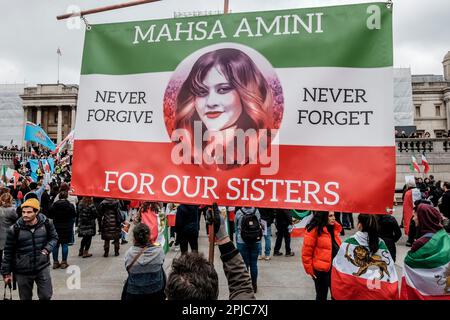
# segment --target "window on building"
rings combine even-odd
[[[445,132],[445,130],[434,130],[436,138],[442,138]]]
[[[435,115],[438,117],[442,116],[441,115],[441,107],[440,105],[436,105],[435,108]]]
[[[418,138],[423,138],[425,133],[425,130],[416,130],[417,139]]]
[[[416,106],[415,109],[415,113],[416,117],[421,117],[421,108],[420,106]]]

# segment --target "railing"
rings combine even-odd
[[[430,153],[443,153],[450,152],[450,138],[438,138],[434,139],[426,138],[396,138],[397,153],[423,153],[421,152]]]
[[[22,151],[16,151],[4,150],[0,150],[0,162],[4,163],[9,162],[11,162],[12,163],[14,159],[18,154],[20,158],[22,155]],[[22,161],[26,161],[31,157],[31,153],[25,152],[23,152],[23,157]]]

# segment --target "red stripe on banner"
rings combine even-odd
[[[281,208],[301,208],[307,210],[331,210],[347,212],[374,213],[385,213],[387,207],[392,208],[395,185],[395,147],[338,147],[280,146],[279,155],[279,169],[276,175],[260,175],[261,165],[250,165],[228,170],[210,170],[197,165],[173,164],[170,155],[174,145],[170,143],[157,143],[97,140],[76,140],[74,145],[73,176],[72,184],[75,194],[90,196],[183,203],[208,204],[215,202],[224,206],[251,206]]]
[[[408,285],[405,276],[402,276],[402,281],[400,293],[400,299],[403,300],[450,300],[450,294],[448,295],[432,296],[423,295],[416,289]]]
[[[384,281],[370,280],[339,272],[335,267],[332,267],[331,284],[331,289],[332,297],[336,300],[399,300],[398,282],[392,283]]]

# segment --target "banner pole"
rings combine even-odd
[[[208,261],[212,264],[214,264],[214,249],[215,243],[214,224],[212,224],[208,226],[209,230],[209,257]]]
[[[229,12],[229,0],[224,0],[224,14],[228,14]]]
[[[101,7],[93,9],[91,9],[79,12],[75,12],[56,16],[57,20],[62,20],[67,19],[72,17],[83,16],[108,11],[115,10],[128,7],[140,5],[154,2],[161,1],[162,0],[140,0],[136,1],[133,1],[120,4]]]

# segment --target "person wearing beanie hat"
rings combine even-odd
[[[47,300],[51,299],[53,292],[49,266],[50,266],[50,254],[58,241],[58,237],[53,223],[40,213],[40,205],[39,200],[33,197],[28,199],[21,205],[22,215],[8,231],[4,251],[4,258],[1,267],[1,271],[5,284],[11,283],[12,279],[12,273],[14,273],[18,285],[20,300],[32,300],[34,283],[36,282],[38,298],[41,300]]]

